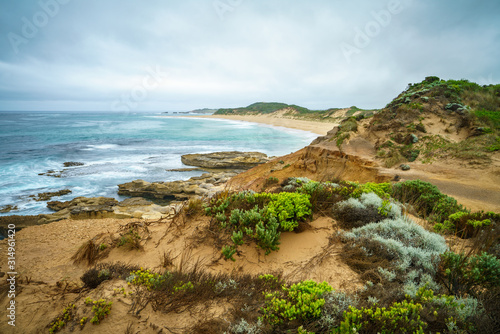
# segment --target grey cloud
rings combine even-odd
[[[366,46],[356,47],[355,40],[358,29],[362,31],[376,20],[375,13],[388,10],[392,0],[360,0],[348,2],[327,0],[298,1],[232,0],[150,1],[146,2],[132,1],[65,0],[68,4],[61,4],[57,14],[15,53],[8,38],[9,31],[22,36],[23,16],[29,20],[41,9],[39,1],[0,1],[0,110],[44,109],[77,110],[109,110],[123,94],[138,93],[150,67],[160,67],[168,76],[158,85],[147,90],[147,96],[138,103],[137,110],[188,110],[193,108],[241,106],[257,101],[281,101],[318,109],[356,105],[363,107],[382,107],[411,82],[419,81],[428,75],[484,81],[500,81],[500,27],[498,23],[500,5],[498,1],[460,1],[400,0],[402,11],[392,15],[388,24],[382,25]],[[348,62],[341,47],[342,43],[351,45],[359,51],[351,55]],[[222,13],[213,6],[218,3],[227,4],[231,10]],[[63,0],[40,0],[45,3]]]

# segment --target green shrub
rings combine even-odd
[[[341,227],[349,229],[355,227],[360,227],[373,222],[379,222],[387,218],[397,218],[401,217],[401,211],[398,205],[387,200],[383,200],[373,192],[363,193],[359,198],[349,198],[348,200],[337,203],[333,208],[333,216],[339,222]]]
[[[303,194],[282,192],[284,193],[274,194],[265,193],[255,194],[256,198],[268,198],[270,200],[267,206],[267,216],[278,218],[277,219],[280,225],[281,230],[286,231],[293,231],[298,225],[298,221],[304,219],[311,214],[311,204],[309,200],[309,195]]]
[[[405,333],[423,333],[428,327],[433,332],[450,332],[464,333],[474,331],[474,318],[482,313],[477,300],[472,298],[460,299],[446,295],[434,295],[434,291],[424,286],[420,288],[413,298],[407,295],[402,302],[394,302],[387,307],[380,307],[374,304],[370,307],[358,308],[350,306],[348,311],[344,312],[343,320],[338,327],[333,329],[332,333],[400,333],[403,328]]]
[[[475,295],[483,289],[500,286],[500,260],[494,256],[485,252],[478,255],[470,255],[463,253],[458,254],[451,252],[446,252],[441,257],[440,274],[446,287],[450,293],[458,296],[466,294],[471,294]]]
[[[265,189],[270,186],[279,183],[279,179],[276,177],[271,176],[266,179],[264,185],[263,184],[263,189]]]
[[[126,279],[129,285],[133,285],[142,286],[146,287],[149,290],[153,290],[158,288],[166,280],[166,276],[158,273],[154,273],[149,270],[145,270],[141,269],[131,272],[129,277]]]
[[[262,308],[263,318],[273,325],[277,325],[298,319],[303,321],[307,320],[320,318],[323,305],[326,304],[322,294],[333,290],[326,282],[320,283],[308,280],[294,284],[291,286],[283,285],[281,291],[277,291],[265,293],[265,306]]]
[[[348,311],[344,313],[344,318],[339,327],[333,330],[332,333],[337,333],[341,334],[348,333],[368,332],[379,333],[396,333],[400,331],[404,328],[404,332],[409,333],[424,333],[427,324],[420,318],[420,313],[423,305],[405,300],[400,303],[396,302],[388,308],[365,308],[357,309],[351,306]]]
[[[463,207],[453,198],[441,193],[437,187],[427,182],[419,180],[411,180],[398,183],[393,185],[393,197],[403,203],[409,203],[413,205],[421,215],[426,216],[429,221],[442,223],[449,215],[459,211],[463,211]]]
[[[86,305],[92,305],[92,310],[94,313],[94,315],[90,321],[91,323],[95,325],[100,323],[104,318],[108,316],[111,310],[113,302],[108,302],[107,303],[105,299],[100,299],[96,301],[91,300],[93,299],[88,298],[84,301]]]
[[[74,304],[70,304],[66,307],[65,307],[61,315],[51,322],[49,326],[49,333],[55,333],[63,329],[69,322],[73,320],[75,311],[75,306]]]
[[[139,233],[135,230],[131,228],[129,231],[122,235],[121,236],[118,242],[118,247],[124,247],[131,250],[136,249],[142,249],[142,247],[140,243],[141,239]]]
[[[476,212],[472,213],[467,211],[460,211],[450,215],[443,223],[438,223],[434,225],[434,231],[441,233],[453,233],[462,238],[470,238],[476,235],[477,231],[482,229],[487,226],[490,226],[493,222],[500,221],[499,215],[492,213]]]
[[[361,196],[361,194],[366,193],[374,193],[380,197],[380,198],[384,198],[387,199],[391,198],[392,192],[392,187],[391,183],[376,183],[368,182],[363,184],[359,184],[357,188],[353,191],[352,196],[353,197],[357,198]]]
[[[278,194],[272,193],[239,192],[235,194],[213,198],[208,205],[206,212],[210,215],[214,216],[222,229],[230,234],[233,246],[224,246],[222,252],[226,259],[234,260],[233,256],[237,251],[237,247],[243,244],[246,239],[254,240],[258,246],[265,250],[266,255],[278,249],[281,231],[292,231],[298,227],[300,221],[304,220],[312,214],[309,194],[283,192]],[[293,182],[301,182],[297,179]]]
[[[279,250],[280,238],[281,233],[279,231],[278,233],[279,225],[275,217],[271,217],[265,225],[262,221],[258,223],[255,227],[255,237],[257,241],[258,246],[264,250],[267,256],[271,251],[275,251]]]

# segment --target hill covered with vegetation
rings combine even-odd
[[[279,114],[280,117],[286,117],[302,119],[317,120],[327,120],[334,121],[342,118],[346,116],[351,116],[361,114],[368,115],[372,115],[378,110],[364,110],[354,106],[347,108],[332,108],[324,110],[311,110],[307,108],[295,105],[289,105],[284,103],[272,102],[257,102],[246,107],[232,108],[226,108],[218,109],[213,115],[268,115]]]
[[[386,167],[391,167],[400,163],[418,161],[426,163],[447,158],[456,159],[475,165],[487,164],[492,161],[492,153],[500,150],[500,85],[491,85],[483,86],[464,80],[445,80],[432,76],[419,83],[411,84],[400,94],[369,120],[364,122],[370,139],[375,142],[378,157],[385,161]],[[340,144],[358,131],[358,124],[361,118],[350,117],[344,120],[336,137]]]

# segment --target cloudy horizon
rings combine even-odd
[[[305,2],[277,0],[189,0],[174,2],[155,0],[142,3],[137,1],[57,0],[1,1],[0,24],[2,37],[0,41],[0,111],[149,111],[190,110],[202,108],[239,107],[261,101],[294,104],[313,109],[356,106],[363,108],[382,108],[411,82],[418,82],[431,74],[446,79],[466,79],[483,84],[500,83],[500,1],[469,1],[363,0],[349,2],[318,0]]]

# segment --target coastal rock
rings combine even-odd
[[[211,195],[222,189],[224,183],[234,176],[238,174],[237,172],[221,172],[217,173],[206,173],[198,177],[193,177],[186,181],[160,182],[155,182],[151,183],[143,180],[136,180],[131,182],[118,185],[119,188],[118,193],[119,195],[157,199],[175,200],[174,199],[182,200],[197,196]]]
[[[81,162],[65,162],[63,163],[64,167],[71,167],[78,166],[82,166],[85,164]]]
[[[14,205],[7,205],[0,207],[0,213],[7,213],[9,212],[18,210],[18,207]]]
[[[52,214],[42,214],[34,216],[16,216],[18,215],[0,217],[0,235],[6,237],[9,224],[14,224],[17,231],[30,226],[41,225],[65,219],[81,220],[86,219],[100,219],[104,218],[123,219],[129,218],[144,219],[160,219],[166,216],[173,214],[179,204],[175,203],[167,206],[163,206],[155,204],[143,198],[130,198],[120,202],[113,198],[99,197],[94,198],[78,197],[70,201],[62,202],[55,201],[47,203],[50,209],[58,211]]]
[[[175,210],[176,204],[172,204],[167,206],[162,206],[155,204],[152,202],[140,197],[135,197],[126,199],[118,204],[114,209],[115,214],[120,215],[126,215],[134,218],[141,219],[160,219],[166,215],[173,214]]]
[[[181,160],[185,165],[195,166],[204,168],[223,169],[249,169],[266,162],[270,160],[266,154],[258,152],[246,152],[233,151],[229,152],[217,152],[205,154],[192,154],[182,155]]]
[[[97,210],[107,208],[111,208],[119,203],[115,198],[101,197],[90,198],[84,197],[77,197],[72,200],[63,202],[57,201],[52,201],[47,203],[47,207],[52,210],[56,211],[60,211],[66,209],[73,209],[79,207],[84,207],[93,208]]]
[[[47,223],[63,219],[89,219],[112,218],[130,218],[114,213],[114,207],[119,203],[115,198],[98,197],[94,198],[78,197],[70,201],[63,202],[55,201],[47,203],[47,205],[50,209],[58,211],[56,213],[47,215],[40,215],[40,219],[43,223]]]
[[[48,170],[48,171],[44,173],[40,173],[37,175],[44,176],[48,176],[57,178],[61,178],[62,176],[63,171]]]
[[[47,201],[53,197],[66,195],[67,194],[72,193],[72,191],[68,189],[64,189],[59,191],[53,192],[49,192],[39,193],[36,195],[31,195],[28,197],[34,198],[35,201]]]

